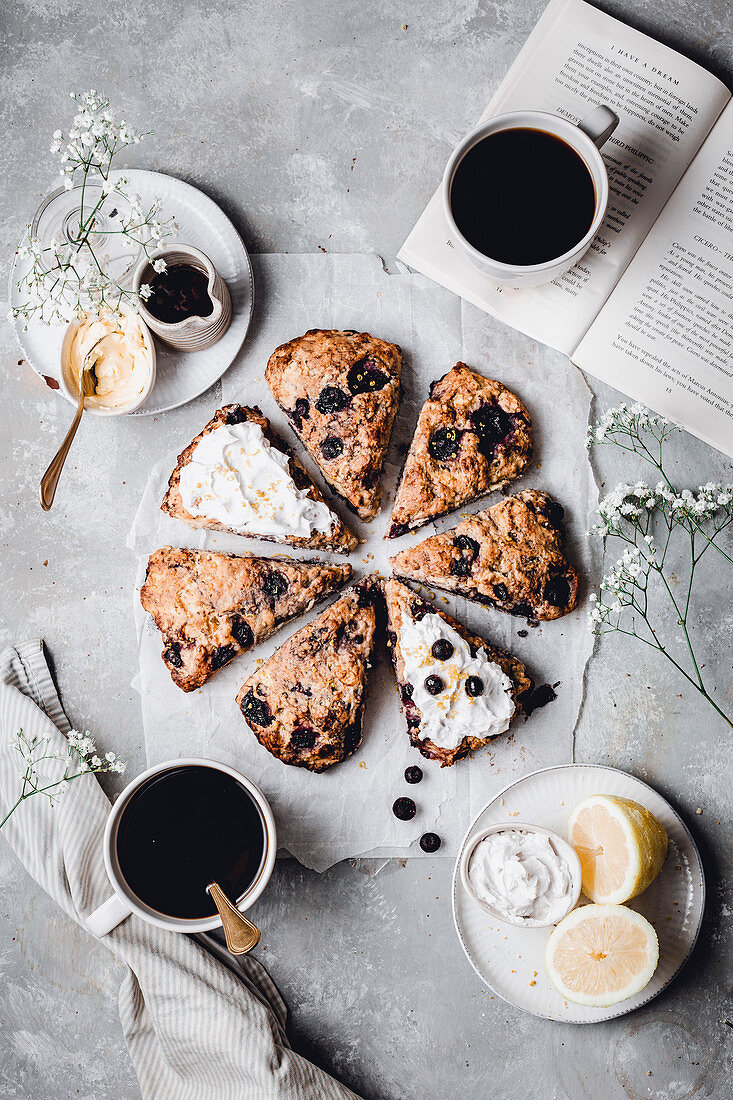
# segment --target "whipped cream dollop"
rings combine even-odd
[[[456,749],[466,736],[485,738],[504,733],[508,728],[516,707],[511,694],[512,683],[499,666],[489,658],[484,648],[480,648],[473,657],[468,643],[437,614],[428,613],[419,620],[403,617],[400,635],[400,649],[404,664],[404,679],[412,685],[412,700],[421,713],[420,739],[428,739],[441,748]]]
[[[546,924],[554,923],[566,916],[572,905],[574,896],[574,878],[568,852],[563,852],[553,838],[541,833],[508,829],[490,834],[478,843],[471,856],[467,876],[477,897],[492,907],[501,916],[514,920],[524,920]]]
[[[152,369],[152,353],[148,336],[138,316],[131,312],[119,314],[108,309],[97,314],[89,314],[78,321],[73,329],[64,364],[67,383],[73,395],[78,393],[79,379],[85,360],[89,356],[87,365],[94,365],[96,380],[94,393],[86,398],[85,405],[105,409],[121,410],[137,402],[148,386]]]
[[[309,537],[315,532],[331,534],[335,517],[324,503],[310,499],[306,490],[297,488],[290,473],[288,457],[269,443],[259,424],[246,421],[232,425],[222,425],[203,436],[194,449],[191,459],[181,470],[179,489],[184,507],[193,516],[201,516],[218,522],[234,530],[272,537]]]

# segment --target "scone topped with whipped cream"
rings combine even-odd
[[[359,542],[329,507],[303,467],[271,430],[269,422],[258,408],[232,404],[220,409],[179,457],[161,507],[163,511],[195,528],[222,530],[247,537],[302,547],[349,553]]]
[[[383,584],[387,608],[387,644],[392,657],[411,742],[426,758],[438,760],[442,766],[451,765],[505,732],[521,710],[521,698],[532,686],[525,667],[518,659],[470,632],[462,625],[421,598],[399,581],[391,580]]]
[[[265,375],[276,401],[288,416],[294,429],[321,470],[328,483],[363,520],[370,520],[378,513],[381,498],[380,477],[399,400],[402,353],[398,346],[357,331],[311,330],[277,348],[269,358]]]
[[[427,538],[415,546],[407,548],[390,560],[395,576],[427,584],[532,620],[553,620],[572,611],[578,602],[579,576],[564,554],[563,508],[546,493],[536,490],[525,490],[473,515],[468,515],[453,529]]]
[[[389,538],[395,538],[507,484],[521,474],[530,462],[532,451],[531,417],[519,398],[498,381],[486,378],[462,363],[458,363],[451,371],[431,385],[429,396],[421,411],[394,502]]]

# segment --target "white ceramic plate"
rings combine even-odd
[[[689,830],[668,802],[644,782],[622,771],[595,765],[567,765],[544,769],[522,777],[494,797],[474,820],[462,842],[453,876],[453,918],[464,952],[477,974],[494,993],[511,1004],[534,1015],[572,1023],[597,1023],[627,1014],[658,995],[677,974],[692,952],[701,925],[705,899],[705,881],[700,855]],[[544,972],[544,951],[551,929],[521,929],[493,920],[471,898],[462,885],[458,869],[463,851],[472,836],[496,822],[524,821],[542,825],[566,836],[569,813],[584,798],[599,793],[629,797],[650,809],[665,827],[670,841],[667,859],[659,876],[646,891],[629,904],[653,923],[659,939],[660,953],[658,969],[646,988],[633,998],[608,1008],[585,1007],[566,1002],[556,991]]]
[[[139,194],[144,204],[158,198],[162,201],[161,219],[173,217],[176,224],[174,236],[167,244],[171,246],[177,241],[197,246],[208,255],[228,285],[232,299],[233,315],[231,325],[223,337],[210,348],[194,353],[178,352],[156,339],[157,371],[155,386],[145,405],[132,415],[149,415],[175,408],[203,393],[223,375],[240,351],[250,324],[254,300],[253,276],[248,253],[235,227],[215,202],[191,185],[170,176],[149,171],[128,169],[115,174],[129,178],[129,192]],[[22,321],[16,321],[15,329],[23,354],[32,368],[44,379],[58,381],[60,372],[59,357],[65,326],[45,326],[32,322],[24,332]],[[23,264],[16,256],[10,276],[9,298],[12,306],[20,305],[17,283]]]

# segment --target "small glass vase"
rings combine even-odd
[[[126,289],[131,286],[133,273],[144,251],[143,246],[120,232],[120,215],[125,216],[130,213],[130,204],[126,197],[115,191],[105,197],[101,182],[87,180],[86,184],[74,186],[70,189],[60,188],[47,195],[34,215],[31,227],[31,238],[38,238],[43,248],[50,248],[54,242],[65,245],[70,244],[77,247],[81,264],[99,266],[111,280]]]

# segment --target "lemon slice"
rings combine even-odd
[[[659,874],[666,857],[668,839],[664,828],[649,810],[632,800],[611,795],[595,795],[586,799],[575,808],[569,819],[569,836],[581,862],[583,892],[591,900],[598,903],[621,904],[641,894]]]
[[[588,1006],[607,1007],[634,996],[646,986],[656,970],[659,954],[658,940],[654,928],[643,916],[625,906],[588,904],[574,910],[553,929],[546,946],[545,963],[548,975],[560,994],[569,1001]]]

